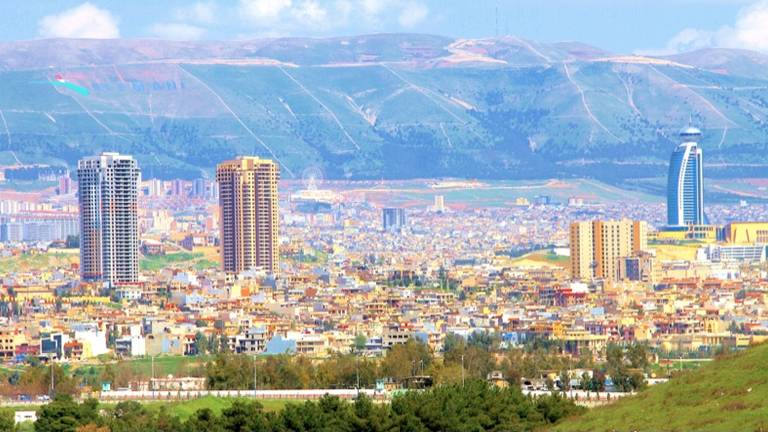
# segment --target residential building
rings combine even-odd
[[[139,280],[139,246],[138,201],[140,173],[137,163],[131,156],[114,153],[102,153],[102,155],[81,159],[78,164],[78,176],[80,219],[80,266],[82,279],[86,281],[100,281],[110,284],[132,283]]]
[[[618,221],[601,221],[597,220],[590,222],[577,222],[572,224],[570,228],[571,270],[573,279],[588,279],[595,278],[607,280],[616,280],[620,278],[620,266],[619,259],[634,256],[647,248],[647,224],[643,221],[622,220]]]
[[[219,185],[219,191],[222,263],[225,272],[237,273],[259,267],[277,275],[279,262],[278,231],[279,216],[278,211],[278,192],[279,168],[276,162],[255,157],[239,157],[236,159],[223,162],[217,166],[217,181]]]

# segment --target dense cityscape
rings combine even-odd
[[[768,0],[690,2],[390,0],[75,0],[16,2],[0,3],[0,432],[419,432],[768,431],[768,109]]]
[[[745,348],[768,338],[765,313],[767,223],[763,223],[768,206],[748,203],[704,206],[698,129],[686,128],[670,164],[666,221],[663,203],[612,202],[575,195],[560,203],[541,193],[530,199],[502,187],[508,206],[475,207],[446,199],[457,192],[481,190],[488,185],[475,181],[440,181],[421,184],[420,200],[404,206],[397,196],[412,193],[397,184],[324,182],[314,170],[303,181],[281,182],[278,163],[254,156],[219,163],[215,180],[144,180],[132,156],[109,152],[80,160],[75,176],[63,172],[52,189],[2,200],[3,255],[14,263],[4,276],[0,354],[7,365],[47,364],[60,369],[59,388],[73,395],[89,395],[105,400],[166,397],[184,398],[214,390],[269,390],[338,388],[343,398],[364,392],[372,397],[391,397],[392,391],[474,378],[520,387],[531,394],[559,388],[573,399],[604,403],[647,385],[665,381],[671,371],[709,360],[717,353]],[[303,368],[354,356],[355,375],[324,382],[312,374],[292,382],[268,373],[270,355],[289,365],[301,358],[312,360]],[[58,391],[51,373],[34,381],[23,374],[0,387],[8,400],[44,402]],[[642,347],[642,361],[633,360],[630,369],[605,369],[611,350],[632,350]],[[155,372],[154,364],[165,358],[203,359],[166,376]],[[252,370],[240,379],[220,378],[215,369],[230,361],[230,369]],[[482,345],[493,356],[479,363],[466,349],[466,343]],[[130,361],[150,359],[151,373],[136,372]],[[461,341],[459,375],[447,363]],[[400,365],[388,363],[397,349],[406,354]],[[514,353],[516,365],[498,360]],[[430,353],[427,367],[418,350]],[[237,366],[238,357],[255,359]],[[362,382],[359,360],[365,360]]]

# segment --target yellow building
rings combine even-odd
[[[733,222],[728,224],[724,228],[724,239],[727,243],[734,244],[768,244],[768,222]]]
[[[14,358],[16,347],[26,342],[26,337],[20,332],[17,330],[8,328],[6,329],[0,329],[0,360],[8,360]]]
[[[564,352],[574,355],[580,355],[585,350],[589,351],[595,356],[601,356],[605,351],[608,339],[608,335],[598,335],[592,334],[582,328],[572,328],[558,334],[553,334],[551,339],[562,343]]]
[[[597,220],[590,222],[577,222],[572,224],[570,228],[571,270],[573,279],[587,279],[593,277],[606,280],[618,280],[619,259],[632,256],[647,249],[647,224],[643,221],[622,220],[618,221],[601,221]]]
[[[275,275],[278,271],[279,258],[278,235],[278,193],[279,167],[275,162],[255,157],[239,157],[236,159],[223,162],[217,166],[217,180],[219,184],[220,221],[222,261],[224,271],[234,273],[258,267],[262,267]]]
[[[686,226],[676,226],[664,227],[655,233],[654,239],[660,241],[670,241],[697,240],[703,242],[716,242],[722,227],[715,225],[688,225]]]

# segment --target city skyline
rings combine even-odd
[[[380,431],[620,430],[655,431],[765,430],[768,404],[768,318],[768,0],[500,0],[473,2],[458,0],[42,0],[0,5],[0,432],[93,432]]]

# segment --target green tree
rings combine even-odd
[[[268,431],[270,428],[269,422],[263,411],[263,406],[257,402],[246,402],[237,400],[230,406],[222,411],[222,427],[228,432],[255,432]]]
[[[15,419],[15,414],[13,410],[9,409],[1,408],[0,411],[0,431],[5,431],[12,432],[16,430]]]
[[[225,432],[225,430],[220,419],[208,408],[204,408],[199,410],[191,417],[187,421],[184,426],[186,432]]]
[[[648,345],[641,343],[634,343],[628,347],[627,352],[627,356],[631,367],[637,369],[647,370],[649,366],[649,354]]]
[[[134,401],[125,401],[117,404],[112,411],[108,422],[111,432],[138,432],[151,430],[155,427],[156,421],[154,417],[139,403]]]
[[[415,339],[409,339],[406,343],[393,346],[388,352],[381,364],[381,371],[384,376],[395,378],[403,378],[420,373],[421,369],[425,369],[430,366],[432,359],[429,349],[425,344]]]
[[[367,339],[365,335],[361,334],[357,334],[354,339],[354,341],[352,347],[353,351],[358,352],[364,351],[366,347],[367,341]]]
[[[38,410],[37,417],[35,424],[35,432],[76,432],[76,429],[80,426],[92,423],[99,425],[101,420],[98,414],[98,402],[94,400],[89,400],[79,405],[73,401],[71,397],[66,395],[59,395],[51,402],[43,406]]]
[[[208,344],[208,340],[204,333],[198,331],[195,335],[195,350],[197,355],[203,355],[208,353],[209,349]]]

